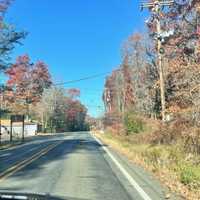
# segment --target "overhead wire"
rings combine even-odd
[[[64,85],[78,82],[88,80],[93,79],[106,75],[110,73],[111,72],[107,72],[105,73],[97,74],[85,77],[78,79],[68,81],[59,83],[52,84],[55,86]]]
[[[68,84],[75,83],[87,80],[93,79],[107,75],[111,74],[114,71],[110,71],[102,73],[89,76],[84,77],[79,79],[72,80],[59,83],[52,84],[54,85],[52,86],[57,86],[64,85]],[[84,90],[87,90],[87,96],[88,94],[88,90],[92,90],[91,91],[93,90],[93,92],[96,91],[103,91],[99,89],[94,89],[93,87],[92,89],[86,88],[88,89],[84,88]],[[88,107],[95,107],[99,108],[104,109],[103,106],[93,105],[85,105]],[[9,97],[11,96],[5,94],[2,96],[9,96]],[[122,69],[117,69],[117,71],[119,71]]]
[[[88,76],[78,79],[71,80],[59,83],[52,84],[55,86],[64,85],[78,82],[88,80],[93,79],[107,75],[111,74],[113,71],[107,71],[109,72],[99,73],[101,74],[96,74],[89,76]],[[121,69],[117,69],[114,71],[121,71]]]

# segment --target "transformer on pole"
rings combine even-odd
[[[166,117],[165,95],[165,86],[163,68],[163,53],[165,53],[161,50],[163,50],[162,45],[162,37],[158,37],[156,38],[157,42],[157,48],[158,62],[158,66],[160,82],[160,87],[161,105],[161,110],[162,120],[165,121]],[[174,4],[174,0],[164,0],[160,1],[158,0],[154,0],[150,2],[145,2],[141,3],[141,10],[145,9],[146,8],[150,10],[151,12],[155,13],[156,17],[155,19],[156,23],[156,32],[157,36],[161,36],[162,35],[161,26],[160,15],[161,9],[165,7],[166,6],[171,6]]]

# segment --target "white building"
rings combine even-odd
[[[25,123],[24,130],[24,137],[28,137],[36,135],[38,130],[38,125],[35,123]],[[22,136],[22,123],[13,123],[12,132],[13,138],[21,138]],[[10,137],[10,125],[5,124],[7,125],[2,125],[1,130],[2,136],[2,140],[8,140]]]

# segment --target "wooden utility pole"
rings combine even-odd
[[[13,129],[12,125],[13,127],[12,120],[11,118],[10,123],[10,142],[12,142],[12,138],[13,139],[12,137]]]
[[[142,3],[141,7],[142,9],[147,8],[151,10],[155,15],[156,26],[156,30],[157,38],[156,36],[157,42],[157,51],[158,61],[157,59],[159,73],[160,83],[160,88],[161,106],[161,111],[162,119],[164,122],[166,118],[165,115],[166,108],[165,103],[165,85],[163,69],[163,53],[161,52],[162,48],[162,42],[160,36],[162,32],[161,29],[160,13],[161,9],[165,6],[170,6],[174,4],[174,0],[161,0],[163,1],[158,0],[154,0],[154,1],[148,3]]]
[[[2,122],[3,108],[4,93],[4,88],[0,88],[0,143],[1,145],[2,135]]]
[[[160,51],[160,50],[162,46],[161,41],[159,38],[157,41],[158,60],[158,66],[160,81],[160,88],[161,104],[161,112],[163,122],[165,119],[165,107],[166,109],[165,102],[165,85],[163,69],[163,57]],[[156,18],[156,22],[157,34],[159,35],[161,34],[161,30],[159,14],[160,6],[157,4],[155,7],[155,12],[158,13],[158,17]]]
[[[25,136],[24,138],[25,125],[25,116],[23,114],[22,119],[22,142],[24,142]]]

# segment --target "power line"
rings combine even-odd
[[[120,71],[123,69],[117,69],[115,70],[102,73],[89,76],[84,77],[79,79],[72,80],[64,82],[52,84],[55,86],[64,85],[78,82],[88,80],[97,78],[103,76],[111,74],[113,71]]]
[[[102,109],[104,110],[104,106],[95,105],[83,104],[87,107],[93,107],[97,108]]]
[[[81,88],[83,87],[79,88],[82,90],[80,91],[87,91],[88,93],[88,91],[96,93],[98,92],[102,92],[103,91],[103,87],[102,89],[97,88],[99,89],[91,88]],[[70,87],[69,89],[71,89]]]
[[[87,80],[93,79],[106,75],[110,74],[112,72],[106,72],[104,73],[98,74],[85,77],[78,79],[68,81],[59,83],[53,84],[55,86],[64,85],[74,83]]]

